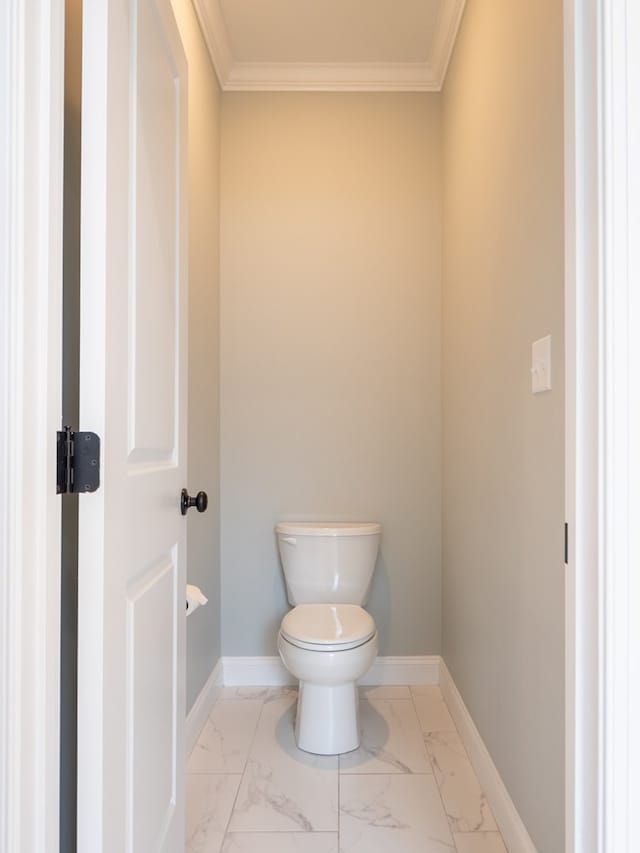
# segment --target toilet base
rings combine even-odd
[[[359,719],[359,697],[357,688],[354,682],[333,686],[299,681],[299,687],[295,729],[296,743],[301,750],[315,754],[326,755],[335,755],[357,749],[360,742]]]

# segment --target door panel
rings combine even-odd
[[[128,594],[127,645],[128,706],[127,723],[127,753],[131,757],[129,785],[133,806],[130,827],[130,850],[160,850],[175,813],[178,757],[176,739],[177,723],[175,698],[177,694],[178,662],[174,602],[177,582],[176,555],[173,551],[158,561],[138,580],[131,583]],[[148,778],[148,767],[154,767],[154,777]],[[158,744],[170,745],[169,749],[158,750]]]
[[[79,546],[78,850],[93,853],[175,853],[183,848],[184,784],[186,523],[179,510],[180,489],[186,484],[186,66],[169,0],[114,0],[84,5],[80,429],[92,429],[102,436],[102,487],[93,497],[81,496]]]
[[[171,48],[166,39],[162,24],[150,3],[142,3],[139,9],[135,63],[136,83],[132,88],[131,150],[132,154],[132,216],[136,237],[136,257],[131,276],[131,311],[130,322],[131,358],[131,462],[173,458],[176,420],[176,307],[180,282],[178,260],[180,225],[179,195],[176,191],[180,173],[180,88],[176,83],[179,78]]]

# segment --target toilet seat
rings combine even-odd
[[[349,604],[314,604],[300,604],[286,614],[282,621],[280,632],[283,638],[298,648],[322,652],[345,651],[363,645],[373,637],[376,631],[375,624],[369,613],[357,605]]]
[[[283,640],[291,645],[303,650],[308,650],[316,652],[338,652],[352,650],[368,643],[375,636],[375,632],[364,639],[345,644],[315,644],[298,640],[290,637],[281,631],[280,633]]]

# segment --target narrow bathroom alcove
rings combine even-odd
[[[188,68],[188,483],[209,495],[208,513],[187,517],[188,579],[209,598],[186,622],[186,853],[344,853],[427,850],[463,853],[562,853],[564,842],[564,621],[563,106],[562,7],[557,2],[394,2],[317,4],[287,0],[267,7],[258,1],[171,0]],[[362,741],[359,749],[339,757],[304,754],[294,744],[295,688],[277,658],[278,627],[289,607],[273,528],[282,521],[381,522],[383,535],[367,607],[378,629],[379,655],[372,682],[360,684]],[[79,211],[79,132],[79,70],[70,70],[65,137],[65,418],[77,420]],[[62,834],[65,850],[75,850],[76,506],[68,502],[64,513]],[[531,394],[531,344],[551,335],[552,388],[543,394]],[[80,48],[78,3],[67,0],[68,62]],[[220,27],[227,30],[228,50],[220,50]]]
[[[233,67],[221,91],[191,15],[179,16],[191,61],[193,258],[190,427],[197,449],[191,465],[210,458],[201,437],[219,438],[220,528],[210,519],[214,558],[196,519],[190,524],[190,573],[212,596],[212,604],[189,623],[189,703],[193,703],[216,665],[237,675],[243,661],[273,659],[279,622],[288,608],[273,528],[281,520],[377,520],[385,529],[369,607],[379,628],[381,657],[442,656],[536,849],[558,853],[563,847],[563,428],[563,128],[562,9],[556,4],[490,5],[468,2],[464,12],[441,91],[235,91]],[[373,740],[399,778],[410,764],[392,750],[399,728],[428,743],[423,758],[436,774],[465,773],[463,751],[434,686],[401,684],[366,699]],[[227,731],[223,716],[242,712],[243,759],[228,770],[229,782],[189,775],[190,786],[221,783],[220,804],[230,816],[229,831],[248,832],[247,773],[266,747],[267,731],[290,714],[287,695],[254,682],[255,689],[228,686],[213,711],[214,729]],[[531,342],[552,335],[553,387],[547,394],[531,395]],[[495,825],[469,816],[453,826],[458,851],[493,850]],[[346,759],[345,788],[375,767],[360,758]],[[238,12],[228,25],[248,52],[249,38]],[[218,347],[203,366],[199,348]],[[216,408],[211,420],[197,413],[205,405]],[[216,304],[215,326],[202,321]],[[287,832],[282,816],[268,826]],[[203,749],[215,752],[205,728]],[[372,771],[370,800],[378,795]],[[244,849],[239,837],[227,849]],[[219,473],[211,470],[210,492]]]

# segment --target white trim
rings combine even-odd
[[[364,64],[310,63],[257,63],[239,62],[233,64],[223,86],[224,91],[427,91],[436,92],[440,90],[442,82],[427,63],[372,63]]]
[[[637,0],[603,0],[601,16],[601,127],[602,197],[601,201],[602,295],[600,304],[602,341],[601,438],[602,493],[600,518],[602,573],[602,714],[603,760],[600,772],[602,791],[602,850],[611,853],[640,850],[640,828],[636,817],[640,798],[640,740],[636,726],[640,711],[640,669],[637,662],[640,645],[640,582],[637,575],[640,558],[640,390],[640,302],[638,282],[640,277],[640,248],[637,241],[640,228],[640,125],[637,102],[640,97],[640,13]]]
[[[278,656],[226,656],[222,657],[223,681],[224,686],[281,686],[292,685],[297,682],[286,669]]]
[[[234,63],[231,46],[219,2],[207,0],[192,0],[205,41],[221,87],[224,91],[232,67]]]
[[[477,776],[493,812],[509,853],[536,853],[536,849],[514,804],[460,694],[456,687],[445,663],[441,660],[440,669],[440,684],[442,693]]]
[[[222,688],[222,659],[219,659],[188,714],[186,720],[185,743],[185,754],[187,759],[193,749],[213,707],[220,696]]]
[[[442,88],[465,6],[466,0],[443,0],[429,52],[429,60],[424,62],[388,63],[310,63],[240,62],[235,60],[232,47],[219,0],[193,0],[207,46],[221,86],[224,91],[427,91],[438,92]]]
[[[377,658],[371,668],[358,683],[368,686],[387,685],[437,685],[439,681],[439,669],[441,660],[439,656],[383,656]]]
[[[385,656],[376,658],[371,670],[358,682],[363,685],[421,685],[438,684],[440,656]],[[227,656],[222,658],[223,682],[225,686],[281,686],[292,685],[297,682],[286,669],[278,656],[243,657],[239,656]]]
[[[430,62],[435,78],[438,82],[438,92],[443,87],[444,83],[465,7],[466,0],[445,0],[440,10],[440,15],[431,47]]]
[[[61,421],[62,201],[64,57],[64,3],[60,0],[5,0],[0,5],[0,479],[0,747],[0,850],[27,853],[58,850],[59,832],[60,501],[55,488],[56,433]]]
[[[600,255],[599,213],[600,197],[599,142],[599,0],[564,0],[565,109],[565,378],[566,519],[569,531],[569,557],[565,572],[565,646],[566,698],[565,749],[566,785],[565,808],[565,848],[568,853],[596,853],[599,849],[601,814],[599,793],[600,735],[600,627],[599,498],[600,490],[599,455],[599,277]]]

